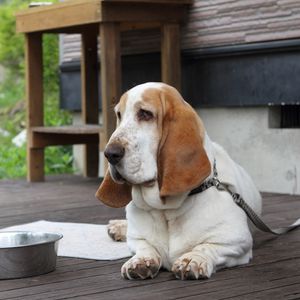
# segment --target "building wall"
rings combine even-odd
[[[182,45],[184,49],[189,48],[208,47],[232,44],[240,44],[276,40],[299,37],[300,33],[299,25],[300,7],[300,1],[296,0],[196,0],[190,11],[187,23],[183,31]]]
[[[242,165],[250,174],[260,191],[281,193],[300,194],[300,129],[288,129],[270,128],[269,123],[270,114],[272,114],[272,109],[265,107],[258,108],[208,108],[197,110],[204,123],[207,131],[211,139],[224,147],[233,159]]]
[[[300,36],[300,0],[252,0],[194,0],[194,4],[190,7],[185,24],[182,29],[182,49],[192,49],[259,42],[297,38]],[[132,31],[122,33],[121,46],[123,54],[146,53],[156,52],[160,50],[160,34],[158,30],[145,30],[141,31]],[[62,39],[64,50],[61,58],[62,62],[77,60],[80,58],[80,35],[65,35]]]

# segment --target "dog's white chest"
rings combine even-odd
[[[163,256],[163,266],[169,269],[178,255],[185,253],[190,244],[184,243],[182,239],[184,236],[188,237],[189,233],[187,228],[188,224],[187,216],[190,215],[188,211],[192,209],[193,203],[193,199],[186,200],[186,195],[178,196],[178,199],[168,199],[164,202],[160,199],[159,194],[158,185],[156,184],[151,188],[133,188],[133,201],[127,207],[127,216],[129,228],[128,233],[134,235],[135,229],[133,220],[138,214],[140,221],[140,226],[139,231],[143,231],[144,237],[146,236],[149,243],[155,246]]]

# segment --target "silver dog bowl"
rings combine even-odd
[[[59,234],[38,232],[28,232],[17,231],[13,232],[0,232],[0,279],[6,279],[19,278],[40,275],[53,271],[56,267],[56,263],[58,244],[63,235]]]

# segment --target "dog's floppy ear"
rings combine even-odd
[[[106,205],[111,207],[118,208],[126,206],[131,200],[131,186],[125,183],[123,184],[119,184],[113,181],[109,172],[108,170],[101,184],[96,193],[96,198],[103,202]]]
[[[179,93],[174,89],[166,89],[161,94],[161,102],[163,107],[162,126],[162,135],[158,157],[159,180],[160,190],[160,194],[161,198],[186,192],[200,185],[211,172],[211,166],[205,150],[203,146],[204,128],[200,119],[191,106],[184,101]]]

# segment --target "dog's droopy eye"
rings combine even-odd
[[[141,121],[148,121],[152,119],[154,118],[152,117],[154,117],[152,112],[147,110],[141,109],[139,109],[137,113],[138,120]]]
[[[120,122],[121,119],[121,114],[118,110],[117,115],[117,117]]]

